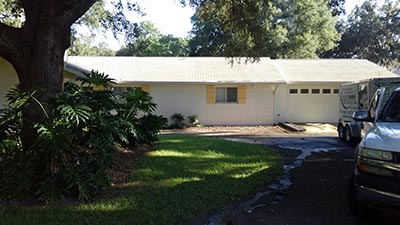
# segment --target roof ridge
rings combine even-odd
[[[278,71],[280,74],[284,79],[286,84],[290,83],[288,81],[288,79],[286,75],[283,71],[280,66],[275,63],[278,61],[271,60],[271,61],[274,66]]]

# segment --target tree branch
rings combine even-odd
[[[20,28],[17,28],[9,26],[3,23],[0,23],[0,55],[13,64],[17,62],[19,58],[20,59],[23,59],[22,54],[24,50],[23,46],[22,46],[24,42],[22,40],[23,35],[21,35],[22,31]],[[20,51],[16,51],[15,49],[20,49]]]
[[[65,1],[63,4],[64,6],[61,10],[63,11],[58,15],[60,15],[59,19],[70,26],[90,9],[92,5],[96,3],[96,2],[100,0],[73,0],[69,1]],[[58,2],[60,0],[54,0]]]

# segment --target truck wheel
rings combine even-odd
[[[338,138],[342,141],[344,141],[344,129],[342,124],[339,124],[337,129],[338,133]]]
[[[345,127],[343,137],[344,135],[344,140],[348,143],[352,143],[353,139],[350,128],[347,124]]]
[[[362,220],[376,220],[378,215],[379,216],[384,212],[368,208],[362,205],[358,200],[355,185],[355,178],[354,174],[353,174],[350,180],[348,188],[347,202],[350,210],[355,216]]]

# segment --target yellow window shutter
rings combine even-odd
[[[241,104],[246,104],[246,85],[239,85],[238,88],[238,103]]]
[[[207,104],[215,104],[215,86],[213,85],[207,85]]]
[[[99,91],[107,89],[102,85],[93,85],[93,89],[92,87],[93,91]]]
[[[150,93],[150,86],[148,85],[141,85],[141,89],[145,92]]]

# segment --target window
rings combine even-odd
[[[374,95],[371,101],[371,102],[369,110],[369,116],[373,119],[375,119],[375,115],[378,104],[379,99],[381,94],[381,90],[378,90]]]
[[[297,94],[298,93],[298,89],[290,89],[289,92],[291,94]]]
[[[320,94],[320,89],[312,89],[312,92],[310,93],[315,94]]]
[[[118,93],[122,93],[122,92],[126,91],[126,87],[113,87],[112,90]]]
[[[339,94],[339,89],[333,89],[333,93],[335,94]]]
[[[237,97],[238,91],[236,87],[217,87],[216,90],[216,94],[215,99],[217,103],[222,103],[226,102],[231,103],[236,103],[238,102]]]
[[[331,89],[322,89],[322,93],[325,94],[330,94],[331,93]]]
[[[400,92],[393,92],[393,93],[387,102],[382,112],[381,116],[381,120],[385,122],[400,122]]]
[[[308,94],[309,93],[309,89],[301,89],[300,92],[302,94]]]

